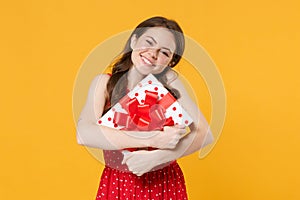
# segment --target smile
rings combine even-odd
[[[154,64],[149,60],[145,57],[144,58],[141,54],[141,58],[144,63],[148,65],[154,66]]]

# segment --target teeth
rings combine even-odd
[[[148,64],[152,65],[152,63],[147,59],[143,57],[141,58]]]

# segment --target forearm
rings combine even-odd
[[[213,137],[211,132],[209,128],[204,129],[197,129],[192,131],[187,135],[180,140],[177,145],[176,148],[172,149],[160,149],[156,150],[159,157],[161,161],[160,165],[161,164],[189,155],[197,151],[213,141]]]
[[[84,119],[78,121],[77,128],[77,140],[79,144],[86,146],[108,150],[114,150],[127,148],[138,147],[147,147],[152,145],[157,137],[160,133],[160,131],[127,131],[119,130],[103,126],[101,126],[90,120],[82,120]]]

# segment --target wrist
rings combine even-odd
[[[176,160],[176,159],[173,155],[171,150],[162,149],[158,149],[153,151],[155,158],[156,156],[159,161],[159,164],[162,164],[167,163],[171,161]]]

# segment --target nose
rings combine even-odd
[[[158,55],[159,49],[154,48],[150,48],[148,52],[151,57],[152,58],[156,60]]]

